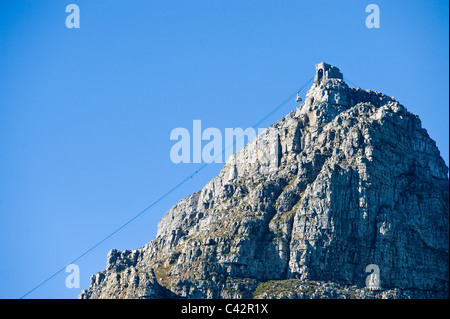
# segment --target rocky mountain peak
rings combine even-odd
[[[158,225],[157,238],[141,248],[122,252],[114,250],[108,254],[107,268],[92,277],[90,287],[82,292],[81,298],[347,298],[367,298],[448,297],[449,199],[447,168],[434,142],[422,127],[419,119],[393,98],[378,92],[348,87],[339,68],[321,62],[316,67],[316,76],[303,104],[269,127],[241,150],[230,157],[217,177],[213,178],[203,189],[181,200],[166,213]],[[379,269],[380,289],[373,291],[366,288],[367,266]]]

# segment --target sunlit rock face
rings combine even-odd
[[[347,87],[339,68],[321,62],[316,67],[316,76],[303,104],[260,134],[242,150],[229,158],[219,175],[213,179],[201,190],[181,200],[166,213],[158,225],[157,238],[140,248],[121,252],[114,250],[108,254],[106,269],[92,276],[90,287],[82,292],[81,298],[377,298],[437,298],[448,297],[449,200],[447,168],[434,142],[421,125],[420,119],[393,98],[378,92]],[[367,266],[373,264],[379,268],[379,289],[375,291],[366,289]],[[283,290],[271,291],[278,284]]]

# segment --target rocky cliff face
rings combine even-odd
[[[108,254],[106,269],[91,277],[91,286],[82,292],[81,298],[364,298],[448,297],[449,199],[447,168],[434,142],[422,127],[419,119],[393,98],[377,92],[347,87],[338,69],[325,64],[318,64],[315,81],[306,96],[305,103],[267,129],[238,153],[231,156],[220,173],[201,190],[180,201],[167,212],[158,225],[157,238],[140,249],[120,251],[113,250]],[[378,265],[381,289],[374,291],[365,289],[368,264]]]

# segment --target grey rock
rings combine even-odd
[[[181,200],[168,211],[159,223],[156,239],[138,249],[121,252],[113,250],[108,254],[106,269],[91,277],[90,287],[81,293],[80,298],[371,298],[448,298],[449,202],[448,169],[435,144],[421,125],[420,119],[393,98],[378,92],[347,87],[338,68],[322,63],[316,66],[316,78],[303,104],[268,128],[239,152],[232,155],[219,174],[201,190]],[[379,266],[381,290],[374,292],[365,288],[366,268],[370,263]],[[268,283],[283,286],[282,293],[270,290]]]

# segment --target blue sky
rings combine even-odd
[[[448,166],[449,111],[449,84],[448,1],[334,1],[166,0],[162,1],[126,0],[0,0],[0,252],[0,298],[18,298],[81,254],[138,213],[202,164],[173,164],[170,159],[170,132],[178,126],[192,130],[193,119],[201,119],[203,128],[250,127],[315,74],[315,63],[323,61],[338,66],[346,77],[363,88],[376,90],[393,96],[412,112],[420,116],[423,125],[435,140]],[[157,223],[166,211],[180,199],[200,189],[219,172],[222,164],[212,164],[126,227],[78,261],[81,277],[81,289],[67,289],[64,283],[67,275],[64,271],[30,294],[26,298],[76,298],[82,289],[88,287],[90,275],[105,268],[107,251],[138,248],[155,238]],[[80,11],[80,29],[67,29],[65,7],[71,3],[79,4]],[[367,29],[365,7],[372,2],[380,7],[380,29]],[[261,125],[268,126],[295,108],[297,104],[292,100]]]

